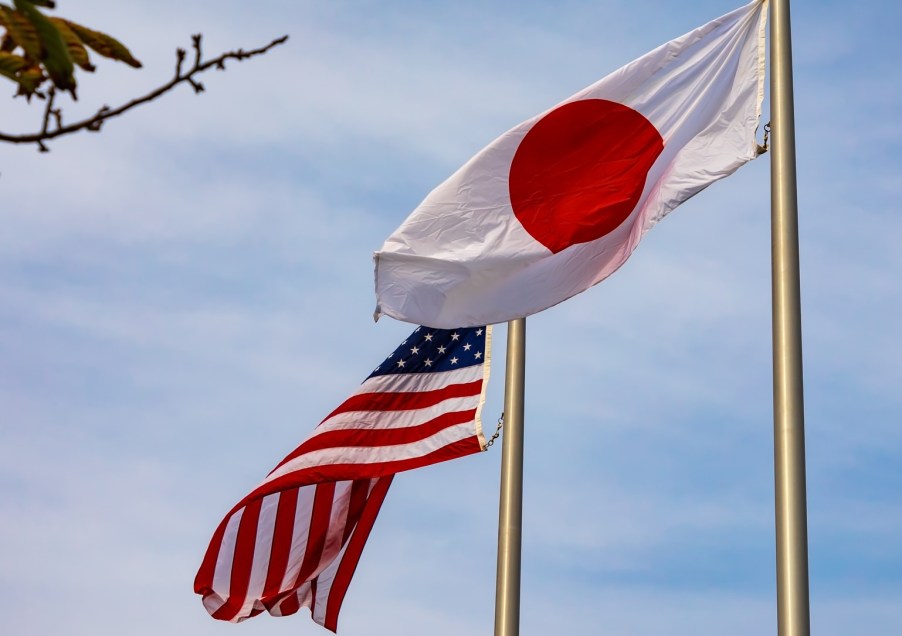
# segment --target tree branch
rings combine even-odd
[[[273,48],[284,43],[288,39],[287,35],[273,40],[265,46],[248,51],[241,49],[227,52],[206,62],[202,61],[201,44],[202,35],[197,34],[192,36],[192,44],[195,54],[194,64],[187,73],[182,74],[182,68],[187,52],[181,48],[176,51],[177,60],[175,76],[168,82],[143,96],[134,99],[116,108],[103,106],[91,117],[66,126],[62,126],[62,114],[60,109],[53,109],[55,91],[51,88],[48,92],[47,103],[43,118],[42,130],[38,133],[17,135],[0,132],[0,142],[19,144],[28,143],[36,143],[41,152],[47,152],[49,148],[42,142],[83,130],[98,132],[104,122],[142,104],[149,102],[168,92],[178,85],[185,82],[189,83],[197,94],[205,89],[194,77],[214,67],[224,71],[226,61],[230,59],[241,61],[248,58],[264,54]],[[53,116],[56,126],[50,129],[51,115]]]

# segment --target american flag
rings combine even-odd
[[[486,448],[480,419],[490,367],[491,327],[444,330],[419,327],[388,356],[350,397],[319,424],[312,434],[270,472],[266,479],[231,510],[216,529],[194,582],[195,593],[202,595],[205,608],[216,619],[237,622],[266,611],[275,616],[285,616],[309,606],[314,621],[335,632],[339,610],[366,542],[395,473],[475,453]]]

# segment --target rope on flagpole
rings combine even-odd
[[[503,427],[504,413],[502,412],[498,419],[496,430],[492,437],[487,441],[483,448],[483,451],[488,450],[489,447],[493,445],[497,438],[500,436],[502,427]]]

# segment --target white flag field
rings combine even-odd
[[[503,322],[542,311],[601,282],[624,263],[650,228],[677,206],[758,155],[756,135],[764,92],[766,0],[756,0],[653,50],[551,108],[504,133],[432,191],[375,254],[376,319],[383,314],[404,321],[444,328]]]

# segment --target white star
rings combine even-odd
[[[432,360],[430,359],[426,359],[425,362],[425,366],[430,367],[432,366]]]
[[[468,351],[471,347],[472,345],[469,343],[468,343],[464,345],[463,349],[466,351]]]
[[[403,360],[399,360],[398,363],[397,362],[399,368],[403,368],[405,365],[404,361]]]
[[[441,354],[443,354],[446,352],[446,348],[443,346],[439,346],[438,348],[438,352]]]
[[[459,334],[455,332],[456,333],[451,334],[451,338],[453,341],[457,341],[459,338]]]
[[[415,355],[419,353],[419,351],[418,347],[414,346],[411,350],[411,352],[414,356]]]
[[[390,354],[389,355],[387,358],[388,359],[392,358],[394,354],[394,352]]]
[[[452,357],[451,360],[451,364],[457,364],[458,360],[458,358],[456,357]]]
[[[433,334],[429,333],[424,337],[427,342],[431,342],[433,338]]]
[[[476,359],[480,359],[482,356],[482,352],[476,352],[474,356]]]
[[[481,336],[483,332],[483,329],[479,329],[476,331],[476,335],[478,336]]]
[[[414,332],[415,333],[419,332],[421,329],[421,327],[417,327]]]
[[[407,342],[407,340],[404,340],[401,344],[402,346],[406,344]]]

